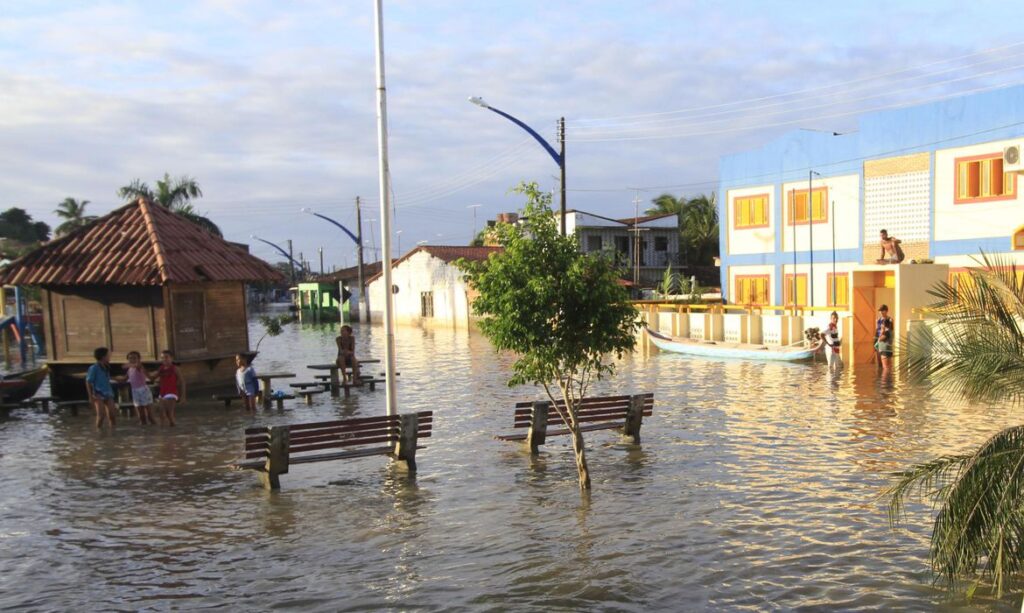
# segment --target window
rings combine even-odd
[[[735,278],[735,295],[733,301],[734,304],[746,305],[765,305],[769,304],[769,294],[768,290],[769,280],[769,275],[737,275]]]
[[[659,236],[654,238],[654,250],[660,252],[664,252],[668,250],[668,238],[663,236]]]
[[[849,277],[848,273],[827,273],[827,291],[828,297],[827,306],[849,308]]]
[[[739,197],[734,200],[734,227],[738,229],[764,227],[768,225],[768,193],[758,195]]]
[[[592,235],[587,237],[587,251],[592,252],[601,251],[603,246],[602,243],[602,236],[594,236]]]
[[[1012,250],[1024,250],[1024,227],[1020,227],[1022,228],[1017,229],[1013,235],[1012,244]]]
[[[813,213],[812,223],[824,223],[828,221],[828,187],[823,187],[814,188],[811,199],[812,211],[808,210],[807,190],[792,190],[787,193],[787,225],[793,225],[795,216],[795,224],[807,224],[809,217]]]
[[[955,159],[954,190],[954,201],[956,204],[1014,199],[1016,190],[1016,173],[1003,173],[1003,162],[1001,152],[983,155]]]
[[[629,236],[614,236],[614,242],[617,258],[620,263],[628,261],[629,251],[630,253],[629,244]]]
[[[426,318],[434,318],[434,308],[433,291],[421,292],[421,317]]]
[[[802,306],[808,304],[807,295],[807,274],[797,274],[795,279],[796,301],[793,300],[794,286],[794,275],[790,274],[786,274],[784,278],[784,305],[791,305]]]

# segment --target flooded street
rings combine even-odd
[[[341,610],[393,609],[502,610],[1012,610],[1015,599],[949,602],[932,584],[926,560],[931,516],[924,505],[911,507],[906,532],[891,532],[879,493],[894,472],[917,460],[971,448],[1000,428],[1021,421],[1019,409],[955,403],[903,382],[881,383],[872,368],[831,377],[823,366],[710,361],[666,354],[628,357],[612,380],[600,383],[591,393],[654,391],[654,416],[644,421],[641,449],[621,446],[612,431],[587,434],[593,494],[581,500],[567,436],[550,438],[543,454],[532,461],[520,446],[492,439],[511,430],[513,402],[540,397],[532,388],[507,389],[508,357],[496,355],[480,335],[405,327],[396,331],[400,411],[435,410],[434,433],[418,455],[419,475],[410,483],[382,457],[296,466],[281,478],[282,491],[266,493],[252,473],[225,470],[241,451],[243,428],[254,423],[283,423],[382,414],[385,392],[354,391],[350,399],[318,396],[313,406],[288,400],[285,412],[261,411],[255,420],[196,397],[180,410],[177,429],[144,428],[123,417],[115,432],[96,433],[88,416],[49,415],[22,410],[0,420],[0,609],[119,610],[187,608]],[[254,365],[258,372],[292,371],[300,382],[313,380],[305,366],[334,359],[333,327],[294,327],[264,341]],[[359,353],[382,358],[382,328],[356,327]]]

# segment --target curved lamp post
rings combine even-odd
[[[359,288],[359,294],[360,300],[364,305],[362,310],[365,314],[366,321],[369,322],[369,305],[364,280],[362,232],[361,223],[357,231],[358,235],[354,234],[342,224],[331,218],[316,212],[310,208],[302,208],[301,211],[322,219],[338,227],[354,241],[357,247],[358,271],[357,283]],[[356,199],[357,220],[360,219],[359,210],[359,198]],[[360,313],[359,319],[365,317]]]
[[[560,187],[561,194],[560,211],[560,227],[562,236],[566,234],[566,176],[565,153],[565,121],[563,116],[558,122],[558,142],[560,146],[560,152],[556,152],[552,146],[532,128],[520,120],[488,104],[481,97],[473,96],[468,98],[471,103],[491,111],[509,120],[530,134],[549,154],[559,167],[561,176]]]
[[[250,238],[261,242],[272,247],[284,256],[290,264],[292,272],[292,283],[295,284],[295,267],[296,263],[289,253],[279,246],[271,242],[261,238],[253,234]]]

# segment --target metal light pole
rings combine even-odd
[[[398,409],[395,375],[396,368],[393,311],[392,276],[392,266],[390,244],[391,234],[389,205],[390,195],[388,187],[389,179],[386,92],[383,44],[382,0],[375,0],[375,27],[377,123],[378,133],[380,209],[382,248],[387,257],[382,258],[382,272],[384,308],[384,323],[386,336],[385,349],[386,411],[387,415],[397,415]]]
[[[809,303],[812,308],[814,305],[814,283],[813,260],[813,229],[814,221],[812,179],[814,175],[822,176],[817,172],[810,169],[808,180],[808,197],[807,195],[808,209],[809,243]]]
[[[793,264],[791,300],[794,305],[796,304],[797,284],[797,265],[796,242],[796,213],[795,188],[791,188],[790,212],[793,242],[792,246],[793,256]],[[793,314],[795,315],[795,310]]]
[[[286,251],[281,247],[271,242],[254,235],[250,235],[250,239],[259,241],[270,246],[283,255],[289,262],[292,273],[292,283],[294,286],[295,273],[294,271],[296,262],[295,262],[290,253],[291,249],[291,240],[288,241],[289,247],[289,251]]]
[[[560,168],[561,184],[560,189],[561,193],[560,212],[560,227],[562,236],[566,235],[566,176],[565,153],[565,122],[564,117],[560,118],[557,125],[557,136],[560,147],[560,153],[556,151],[549,143],[534,130],[522,121],[486,103],[480,96],[469,97],[469,101],[476,105],[489,110],[507,119],[520,127],[533,137],[548,153]]]
[[[364,309],[366,312],[366,321],[369,322],[369,312],[363,280],[363,266],[362,255],[363,251],[359,207],[359,197],[356,197],[356,213],[358,229],[357,230],[358,234],[353,234],[347,227],[335,220],[327,216],[314,211],[310,208],[302,208],[302,212],[307,213],[324,220],[334,225],[339,228],[350,238],[356,243],[359,261],[359,265],[357,282],[359,287],[360,297],[364,304]],[[360,320],[364,319],[360,316]]]

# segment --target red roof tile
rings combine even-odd
[[[426,252],[435,257],[449,263],[462,259],[473,261],[484,261],[493,253],[501,252],[504,248],[496,246],[439,246],[421,245],[410,251],[399,259],[394,261],[392,266],[396,267],[418,252]],[[381,276],[382,272],[379,272],[366,280],[367,284]]]
[[[168,283],[235,281],[251,282],[284,280],[279,272],[262,260],[159,205],[138,201],[124,206],[65,236],[50,242],[12,263],[0,272],[0,283],[15,285],[162,285]]]

